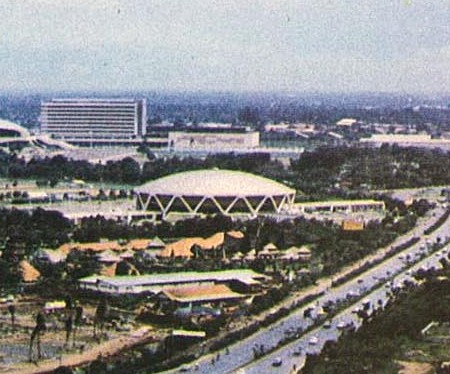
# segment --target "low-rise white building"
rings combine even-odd
[[[149,293],[156,294],[164,290],[182,286],[191,287],[196,285],[217,284],[229,284],[235,282],[239,284],[244,288],[249,289],[259,286],[263,280],[270,278],[248,269],[232,270],[201,272],[185,272],[143,275],[137,276],[119,276],[111,277],[98,275],[94,275],[79,279],[79,286],[81,289],[110,294],[132,294]]]
[[[259,147],[259,132],[253,131],[241,131],[237,132],[227,131],[222,132],[214,131],[208,131],[206,129],[203,131],[197,131],[193,132],[189,131],[171,131],[168,135],[168,140],[169,148],[178,151],[188,151],[186,150],[201,151],[209,150],[214,151],[229,151],[247,149],[253,149]]]

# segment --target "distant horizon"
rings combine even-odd
[[[235,90],[169,90],[147,89],[138,89],[134,90],[128,89],[63,89],[9,90],[2,90],[0,87],[0,96],[16,96],[55,95],[67,95],[71,96],[79,94],[85,94],[91,96],[96,94],[107,95],[120,95],[124,94],[129,95],[149,94],[156,95],[231,95],[240,96],[238,95],[249,96],[253,95],[264,96],[276,95],[283,96],[303,96],[307,97],[318,96],[370,96],[375,95],[386,96],[405,97],[442,98],[450,96],[450,90],[435,93],[427,92],[384,91],[372,91],[368,90],[352,91],[291,91]]]

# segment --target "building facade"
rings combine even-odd
[[[41,104],[41,131],[72,143],[82,144],[83,142],[90,143],[94,142],[99,143],[111,141],[131,141],[139,139],[146,135],[146,124],[147,116],[145,99],[89,99],[79,98],[75,99],[55,99]]]
[[[169,148],[176,151],[186,151],[190,150],[195,151],[217,151],[250,150],[259,147],[259,132],[253,131],[220,131],[216,130],[200,129],[200,131],[170,131],[168,134],[168,140]]]

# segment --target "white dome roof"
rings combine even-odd
[[[203,170],[183,172],[170,175],[147,183],[137,188],[135,192],[162,195],[204,196],[275,196],[295,193],[295,190],[287,187],[282,184],[266,178],[241,171],[221,170]]]

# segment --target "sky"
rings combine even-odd
[[[450,92],[450,0],[214,0],[0,0],[0,91],[95,91],[124,90],[187,91],[350,92],[445,93]]]

